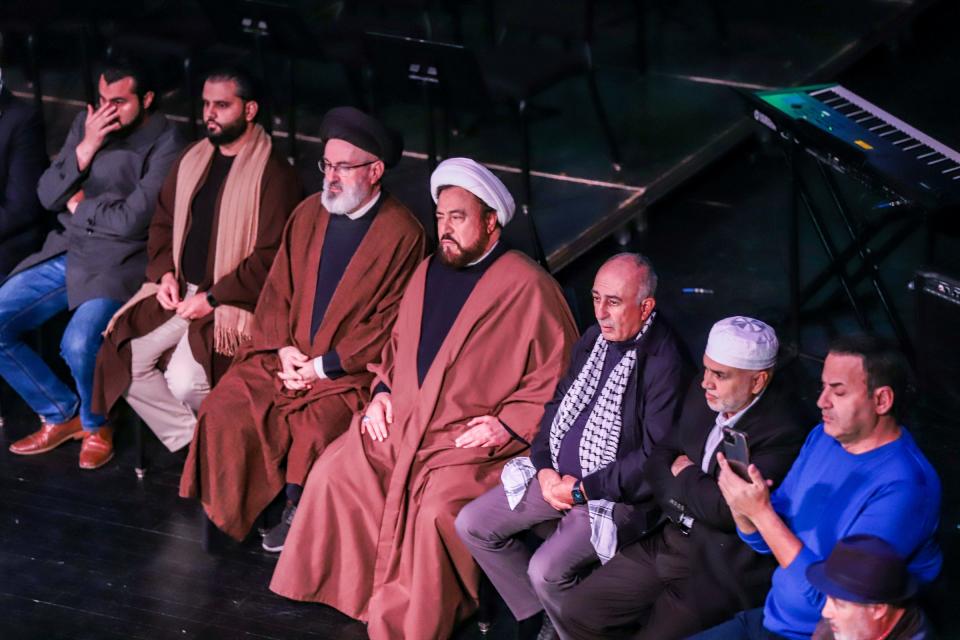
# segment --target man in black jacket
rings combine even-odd
[[[645,474],[665,515],[663,526],[654,534],[622,549],[616,557],[566,595],[561,613],[563,638],[624,637],[643,627],[635,637],[661,640],[683,637],[721,621],[737,611],[762,605],[774,564],[769,558],[755,553],[739,540],[731,513],[718,488],[716,452],[723,450],[724,427],[746,434],[751,463],[776,482],[783,479],[801,446],[806,432],[798,403],[780,379],[772,376],[779,344],[772,328],[758,320],[740,316],[719,320],[712,328],[703,358],[704,370],[702,382],[691,386],[678,424],[667,439],[657,445],[646,463]]]
[[[588,329],[574,347],[569,368],[547,407],[529,457],[510,460],[502,475],[503,483],[464,507],[456,521],[457,531],[520,623],[521,637],[534,637],[541,626],[543,610],[557,626],[560,602],[585,572],[614,556],[618,546],[636,539],[648,526],[653,505],[651,488],[644,475],[644,465],[655,444],[664,439],[674,424],[689,374],[678,342],[665,320],[654,312],[657,277],[647,259],[636,254],[620,254],[607,261],[597,273],[592,292],[597,325]],[[517,535],[543,522],[556,522],[556,529],[533,555]]]
[[[37,197],[36,189],[38,180],[47,162],[41,123],[37,110],[30,104],[16,98],[4,86],[0,75],[0,279],[4,278],[18,262],[38,248],[43,238],[43,210]]]

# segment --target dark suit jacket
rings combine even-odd
[[[637,361],[623,400],[622,427],[617,457],[613,463],[583,479],[584,488],[589,499],[602,499],[638,506],[630,521],[619,529],[621,543],[626,543],[649,526],[648,517],[655,505],[652,500],[652,491],[644,472],[645,463],[655,444],[664,439],[673,428],[690,375],[690,369],[677,338],[662,313],[658,314],[638,344]],[[552,466],[549,444],[550,427],[561,400],[585,364],[600,332],[599,325],[592,325],[574,346],[568,371],[557,387],[553,398],[546,408],[539,431],[532,445],[531,458],[537,470]]]
[[[89,299],[106,298],[125,301],[136,291],[142,281],[147,262],[146,246],[148,229],[164,179],[183,145],[174,125],[161,114],[155,113],[144,123],[125,137],[110,139],[96,154],[86,171],[80,172],[77,165],[76,146],[83,140],[86,112],[82,110],[74,120],[64,145],[48,169],[44,171],[37,185],[38,198],[46,209],[59,213],[58,220],[63,228],[49,233],[41,249],[16,266],[15,273],[67,252],[68,261],[66,284],[69,309],[73,309]],[[71,215],[65,208],[67,202],[79,189],[83,189],[85,198]]]
[[[34,106],[13,96],[10,92],[5,89],[0,92],[0,280],[19,262],[38,248],[43,238],[45,215],[36,194],[37,183],[47,163],[45,147],[40,118]]]
[[[647,462],[647,474],[658,502],[667,515],[676,518],[680,504],[695,520],[690,536],[694,552],[691,558],[692,576],[688,582],[685,600],[695,603],[694,609],[703,613],[706,622],[719,621],[740,610],[762,606],[775,564],[772,556],[757,554],[738,538],[733,518],[716,482],[718,468],[715,458],[710,462],[709,473],[702,473],[701,466],[707,437],[714,425],[717,413],[708,408],[700,384],[692,384],[683,405],[680,421],[668,439],[657,446]],[[807,434],[802,411],[794,394],[790,393],[781,379],[775,376],[765,392],[755,405],[740,418],[734,428],[747,434],[751,462],[756,465],[764,477],[779,484],[793,463]],[[674,478],[670,469],[675,459],[684,453],[694,464]],[[677,526],[669,521],[665,527]]]

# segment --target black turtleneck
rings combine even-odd
[[[492,264],[509,249],[501,238],[496,247],[480,262],[474,265],[461,268],[450,267],[442,263],[436,254],[431,258],[426,277],[424,298],[417,358],[418,384],[422,384],[436,355],[465,303],[478,282]]]
[[[345,215],[331,214],[325,233],[315,292],[310,333],[312,339],[321,325],[324,315],[349,263],[372,224],[382,204],[384,197],[382,191],[377,201],[369,211],[359,218],[354,220]],[[338,357],[335,350],[323,355],[324,370],[328,377],[334,378],[343,374]]]
[[[232,166],[234,156],[223,156],[218,146],[214,152],[205,180],[196,193],[191,204],[190,223],[183,246],[181,262],[181,269],[186,282],[198,285],[206,281],[211,239],[213,235],[213,223],[216,218],[216,209],[222,186]]]

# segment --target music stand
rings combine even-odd
[[[437,146],[434,128],[434,112],[438,105],[441,111],[443,129],[446,136],[451,110],[460,107],[476,110],[477,105],[489,104],[491,100],[476,57],[472,51],[461,45],[367,31],[365,40],[367,55],[374,73],[378,89],[411,101],[419,99],[423,107],[429,171],[433,172],[437,164]],[[541,266],[547,267],[546,257],[531,212],[526,210],[525,215],[534,250],[534,257]]]
[[[267,72],[266,51],[272,51],[286,59],[288,70],[289,108],[287,114],[289,134],[288,144],[290,157],[295,160],[297,156],[296,134],[297,130],[296,105],[295,58],[325,60],[320,47],[323,38],[308,26],[310,22],[297,7],[287,4],[262,0],[242,0],[227,7],[219,5],[207,13],[222,40],[244,48],[252,42],[258,76],[265,85],[269,76]],[[264,119],[268,131],[272,129],[272,115],[271,100],[265,100]]]
[[[429,166],[431,171],[435,168],[437,153],[433,114],[438,105],[447,119],[451,108],[490,103],[479,66],[473,53],[461,45],[368,31],[365,35],[365,49],[372,68],[377,88],[382,92],[411,101],[420,99],[424,108]]]

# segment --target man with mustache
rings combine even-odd
[[[253,309],[279,245],[284,224],[299,199],[300,187],[296,172],[274,148],[270,137],[256,121],[259,105],[252,77],[239,69],[223,69],[208,73],[203,86],[203,112],[207,138],[190,146],[173,166],[162,188],[149,232],[146,282],[114,317],[98,356],[94,389],[94,410],[107,415],[122,395],[170,451],[176,451],[191,443],[200,404],[227,367],[238,346],[250,337]],[[96,466],[107,462],[113,451],[103,448]]]
[[[44,454],[68,440],[82,439],[79,467],[89,469],[102,465],[112,454],[112,430],[103,414],[91,406],[94,368],[103,330],[113,315],[141,283],[147,260],[147,230],[163,181],[182,145],[174,127],[164,116],[150,112],[156,97],[143,70],[128,62],[117,61],[99,76],[100,107],[89,106],[76,117],[61,151],[40,178],[37,195],[45,208],[58,212],[60,228],[49,233],[42,249],[19,264],[0,288],[0,373],[41,418],[41,429],[9,446],[12,453],[23,455]],[[73,313],[61,340],[61,353],[69,367],[78,391],[72,391],[22,339],[22,333],[39,326],[66,309]]]
[[[407,208],[381,187],[384,171],[399,162],[403,142],[380,122],[353,107],[338,107],[325,114],[319,129],[325,144],[320,167],[324,174],[324,189],[299,203],[284,231],[281,246],[257,304],[251,340],[242,346],[231,367],[203,405],[180,483],[180,496],[199,498],[208,518],[220,529],[239,541],[246,536],[259,514],[283,491],[287,502],[280,521],[263,538],[264,549],[280,552],[294,517],[306,477],[316,456],[349,426],[351,417],[368,399],[373,374],[366,367],[377,359],[393,325],[403,289],[423,255],[424,230]]]
[[[634,541],[656,522],[656,508],[644,470],[654,446],[666,438],[674,424],[689,377],[681,346],[666,319],[655,310],[657,277],[648,259],[637,254],[619,254],[606,261],[597,273],[591,290],[597,324],[589,328],[574,347],[571,364],[547,407],[529,457],[518,457],[506,464],[501,483],[463,508],[455,521],[458,533],[519,622],[519,638],[537,638],[546,612],[555,627],[561,627],[560,604],[585,574],[611,559],[619,546]],[[556,523],[556,529],[533,554],[519,535],[540,523]]]
[[[751,461],[768,477],[778,482],[787,472],[806,435],[798,401],[788,382],[774,372],[779,345],[774,328],[755,318],[736,316],[720,320],[712,326],[702,358],[703,377],[690,387],[678,422],[650,453],[643,472],[664,515],[659,527],[643,538],[622,548],[610,562],[594,571],[566,595],[562,603],[560,633],[562,638],[630,637],[651,640],[682,637],[723,620],[745,606],[760,604],[769,587],[773,562],[752,552],[734,533],[733,518],[718,488],[716,452],[722,450],[725,427],[745,434]]]
[[[807,568],[830,555],[839,540],[855,534],[869,534],[887,541],[901,557],[909,559],[908,572],[922,584],[929,584],[940,572],[943,557],[936,541],[941,491],[938,476],[905,427],[899,424],[907,384],[907,366],[902,355],[882,340],[867,335],[838,338],[830,346],[821,375],[822,389],[817,403],[822,413],[822,423],[813,429],[782,484],[771,493],[765,477],[755,465],[749,466],[749,482],[737,476],[720,453],[718,485],[733,515],[739,536],[758,553],[772,554],[778,563],[764,607],[741,611],[733,619],[696,636],[700,640],[750,638],[808,638],[815,631],[826,596],[808,577]]]
[[[444,638],[473,610],[478,588],[478,569],[453,528],[458,509],[494,485],[505,462],[530,445],[544,408],[565,368],[576,335],[571,315],[557,284],[529,258],[506,247],[500,234],[515,212],[514,201],[501,181],[482,165],[463,157],[442,161],[430,178],[440,244],[437,253],[421,263],[403,296],[394,330],[374,371],[373,397],[355,417],[348,431],[325,450],[310,473],[300,507],[271,583],[272,590],[288,598],[325,603],[368,623],[367,632],[374,640],[398,638]]]

